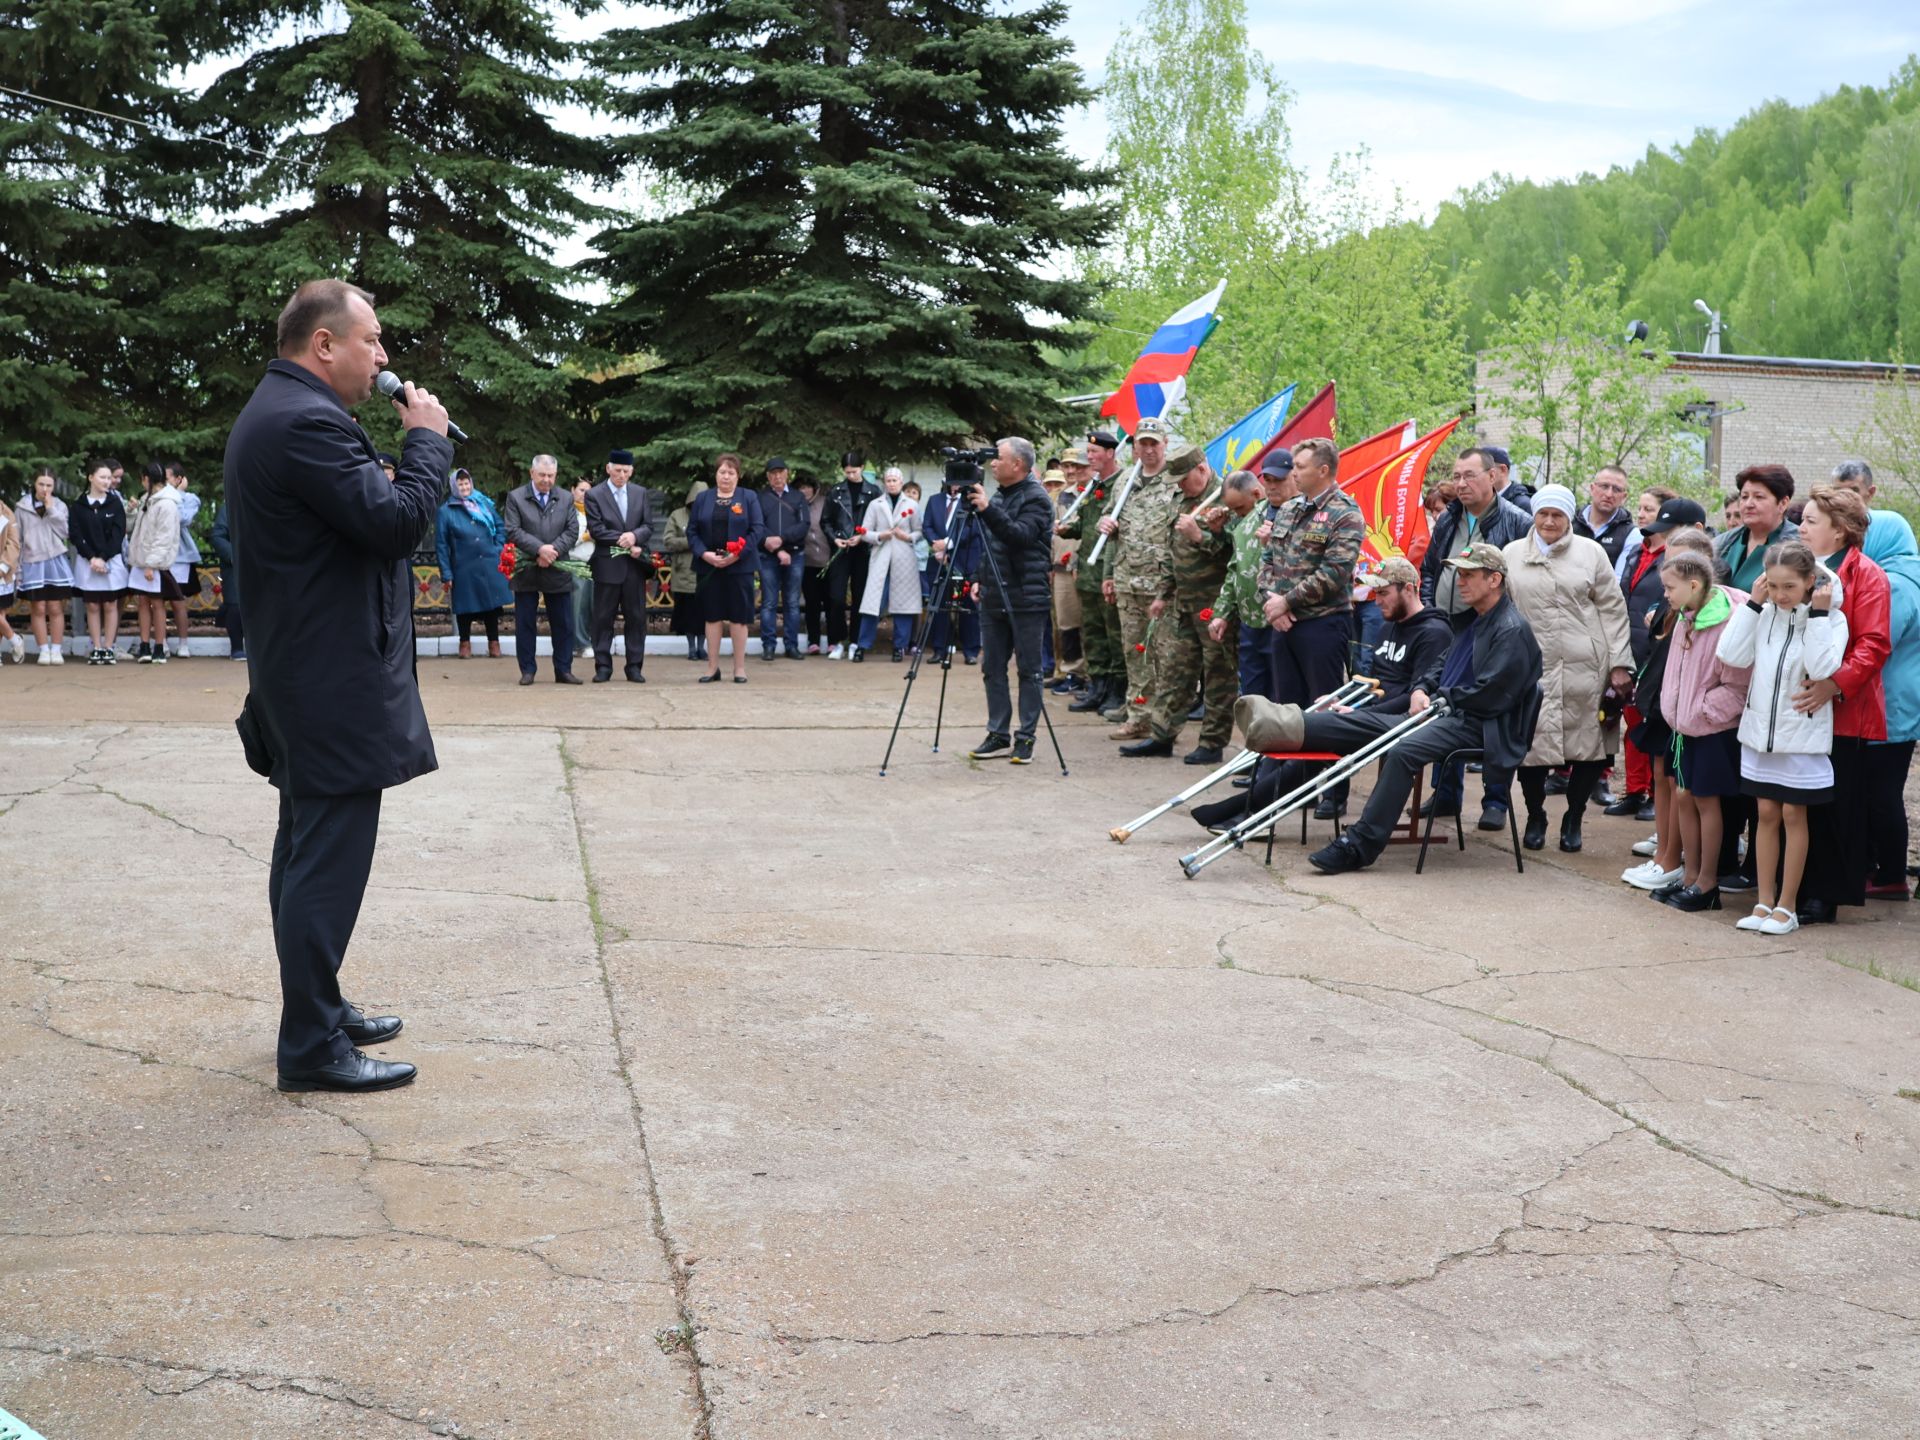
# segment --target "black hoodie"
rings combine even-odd
[[[1389,714],[1407,714],[1413,681],[1440,662],[1451,643],[1454,630],[1445,613],[1436,607],[1426,606],[1405,621],[1389,622],[1372,654],[1371,675],[1383,684],[1383,693],[1367,708]]]

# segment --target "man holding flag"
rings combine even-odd
[[[1112,739],[1141,740],[1151,735],[1146,716],[1153,689],[1149,632],[1153,619],[1149,609],[1161,590],[1161,576],[1172,568],[1169,548],[1173,521],[1180,497],[1165,467],[1169,426],[1157,417],[1141,418],[1132,442],[1139,471],[1121,518],[1104,513],[1096,526],[1115,549],[1110,577],[1103,581],[1103,594],[1117,605],[1128,686],[1121,726]]]
[[[1067,705],[1070,712],[1102,711],[1126,704],[1126,676],[1116,609],[1102,592],[1102,582],[1110,571],[1110,558],[1104,553],[1098,566],[1087,563],[1091,545],[1080,545],[1073,561],[1073,584],[1081,606],[1081,637],[1090,682],[1086,694]],[[1071,516],[1056,526],[1056,535],[1073,541],[1094,531],[1113,499],[1113,480],[1117,470],[1118,439],[1107,431],[1094,431],[1087,438],[1087,467],[1078,480],[1082,492]],[[1076,468],[1068,464],[1070,479]]]

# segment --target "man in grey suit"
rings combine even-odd
[[[651,567],[650,546],[654,525],[651,495],[644,487],[632,484],[633,457],[627,450],[613,450],[606,463],[606,480],[590,489],[585,504],[586,526],[595,544],[590,564],[594,583],[593,620],[596,684],[611,680],[613,631],[616,614],[624,616],[625,674],[628,681],[642,684],[646,620],[645,581]]]
[[[522,686],[534,684],[537,668],[537,630],[539,610],[544,595],[551,638],[555,683],[581,684],[572,671],[572,576],[557,567],[579,538],[579,517],[568,494],[556,490],[557,462],[554,456],[542,454],[531,460],[529,483],[510,492],[501,510],[507,536],[521,560],[508,582],[516,600],[515,633],[516,653]]]

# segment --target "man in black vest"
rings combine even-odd
[[[337,279],[302,284],[278,319],[278,352],[229,436],[223,473],[237,567],[245,595],[250,693],[239,724],[250,764],[281,792],[268,891],[284,996],[277,1055],[279,1089],[365,1091],[407,1084],[416,1067],[373,1059],[357,1047],[390,1041],[403,1027],[399,1017],[367,1017],[340,995],[338,976],[369,878],[383,791],[438,767],[417,686],[409,556],[431,525],[453,456],[446,411],[433,396],[410,385],[394,403],[407,431],[392,480],[350,408],[367,402],[386,359],[370,294]]]

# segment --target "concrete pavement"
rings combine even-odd
[[[1531,855],[1523,878],[1491,843],[1329,880],[1284,836],[1272,870],[1236,855],[1187,882],[1173,860],[1204,836],[1176,814],[1117,847],[1105,832],[1194,777],[1178,764],[1116,760],[1104,726],[1054,709],[1073,772],[966,763],[982,714],[976,671],[955,668],[947,755],[927,752],[938,673],[923,674],[889,778],[875,777],[905,667],[758,660],[748,686],[693,686],[699,665],[653,656],[646,686],[513,687],[511,661],[422,661],[442,770],[391,794],[347,993],[408,1018],[387,1054],[422,1065],[413,1088],[349,1100],[272,1089],[276,983],[263,893],[274,795],[244,768],[232,730],[244,667],[199,659],[158,669],[0,671],[0,859],[10,880],[0,943],[0,1106],[9,1152],[0,1207],[0,1404],[56,1440],[92,1437],[1104,1436],[1907,1436],[1920,1412],[1920,997],[1920,914],[1885,903],[1777,941],[1666,911],[1616,881],[1638,826],[1594,819],[1584,856]]]

